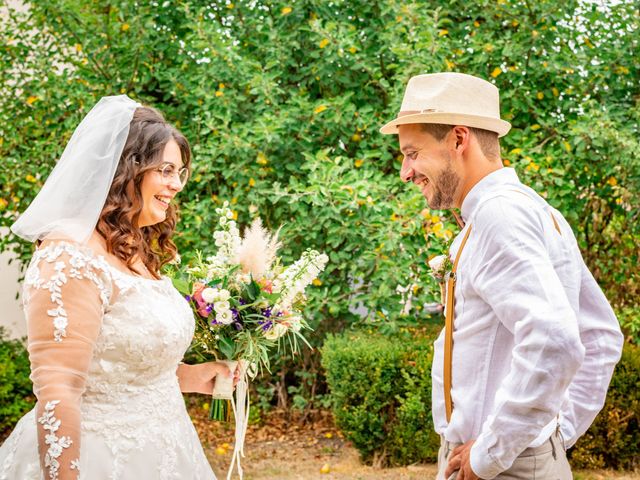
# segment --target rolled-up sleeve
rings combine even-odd
[[[496,394],[493,408],[471,450],[471,467],[477,475],[484,479],[491,479],[511,466],[516,457],[533,441],[560,410],[566,390],[582,362],[585,350],[580,340],[577,319],[547,252],[540,212],[530,208],[527,202],[506,202],[498,196],[484,203],[476,214],[473,227],[478,247],[476,251],[478,268],[473,283],[478,294],[494,311],[499,321],[513,336],[514,342],[508,374],[503,379]]]

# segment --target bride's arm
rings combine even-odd
[[[26,273],[24,295],[25,308],[28,330],[28,347],[34,391],[37,398],[36,412],[38,437],[38,448],[44,478],[60,480],[79,479],[81,442],[81,424],[80,403],[93,353],[93,348],[101,326],[103,313],[111,295],[111,284],[107,274],[100,268],[97,260],[71,244],[58,244],[42,248],[34,254],[34,259]]]
[[[211,394],[213,390],[216,375],[225,375],[230,377],[234,376],[234,386],[238,379],[238,371],[233,374],[225,364],[217,362],[207,362],[205,363],[192,365],[181,363],[178,366],[176,373],[180,386],[180,390],[184,393],[196,393]]]

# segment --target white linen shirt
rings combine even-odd
[[[475,439],[470,458],[472,470],[482,479],[491,479],[509,468],[517,456],[528,447],[536,447],[548,440],[559,422],[567,448],[586,431],[603,405],[614,367],[620,357],[623,339],[617,319],[604,295],[585,265],[570,227],[562,215],[531,189],[521,184],[513,168],[503,168],[488,175],[475,185],[465,198],[461,210],[466,225],[451,245],[450,256],[454,260],[463,237],[471,224],[472,230],[458,264],[455,298],[452,369],[452,389],[453,411],[450,422],[446,422],[443,384],[444,329],[435,343],[432,371],[432,412],[436,431],[449,441],[463,443]],[[551,213],[559,226],[561,234],[556,230]]]

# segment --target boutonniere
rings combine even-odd
[[[429,266],[432,270],[433,277],[437,279],[439,283],[444,284],[448,273],[452,272],[453,264],[449,257],[448,250],[447,253],[442,255],[436,256],[427,262]]]
[[[440,309],[443,310],[446,302],[446,290],[444,286],[454,266],[449,257],[449,249],[447,249],[447,253],[443,255],[439,255],[433,258],[428,262],[431,269],[431,275],[437,280],[440,287]]]
[[[438,282],[440,288],[441,300],[440,306],[443,311],[446,300],[446,293],[445,284],[453,269],[453,263],[450,258],[449,254],[452,241],[447,245],[446,254],[439,255],[432,258],[428,261],[428,264],[431,269],[431,274]]]

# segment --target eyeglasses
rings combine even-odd
[[[177,179],[180,183],[183,188],[186,184],[189,177],[189,171],[186,167],[176,170],[175,164],[167,163],[162,166],[156,169],[161,175],[163,181],[166,185],[173,179]]]

